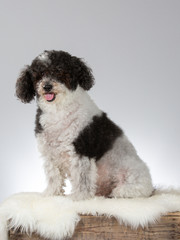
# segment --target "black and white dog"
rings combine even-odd
[[[31,65],[26,66],[22,71],[16,83],[16,95],[23,103],[29,103],[36,97],[38,106],[36,118],[36,124],[35,131],[38,142],[39,149],[45,160],[45,171],[48,181],[48,185],[44,195],[62,195],[65,178],[68,178],[72,185],[72,197],[77,200],[90,198],[94,196],[117,197],[143,197],[150,196],[153,190],[150,173],[146,165],[138,156],[133,146],[128,140],[121,129],[108,118],[106,113],[102,112],[91,99],[87,93],[94,83],[94,79],[91,71],[81,59],[62,51],[45,51],[33,60]]]

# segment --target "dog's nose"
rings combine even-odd
[[[47,92],[48,92],[52,90],[52,85],[50,84],[45,84],[43,87],[43,89]]]

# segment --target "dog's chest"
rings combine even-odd
[[[74,137],[72,129],[73,127],[73,120],[70,118],[66,118],[60,114],[56,115],[52,114],[42,114],[39,120],[43,130],[40,134],[37,134],[37,137],[39,149],[43,156],[48,157],[48,156],[53,159],[58,159],[66,157],[67,158],[69,154],[70,148]]]

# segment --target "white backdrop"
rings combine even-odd
[[[121,126],[136,148],[141,158],[147,163],[150,168],[154,184],[180,186],[180,180],[180,93],[180,0],[174,0],[63,0],[33,0],[29,1],[19,0],[14,1],[8,0],[0,0],[0,44],[1,96],[0,107],[1,111],[0,126],[1,139],[0,144],[0,201],[15,192],[30,191],[42,191],[45,186],[45,179],[42,167],[43,162],[37,150],[34,132],[34,125],[36,104],[23,104],[15,98],[15,83],[20,70],[25,64],[30,64],[32,60],[45,49],[49,50],[53,49],[67,51],[86,60],[93,70],[96,83],[90,94],[95,101],[117,124]]]

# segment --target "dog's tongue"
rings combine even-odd
[[[52,101],[54,97],[54,93],[47,93],[49,94],[45,94],[45,99],[48,101]]]

